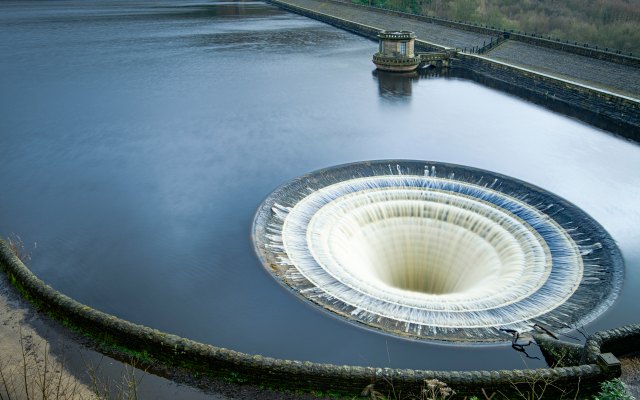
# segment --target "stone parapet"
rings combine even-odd
[[[618,355],[640,350],[640,324],[633,324],[605,331],[600,331],[589,337],[586,343],[582,359],[583,363],[593,362],[597,362],[598,358],[600,354],[610,352]]]
[[[618,135],[636,142],[640,142],[640,100],[601,90],[534,71],[500,62],[476,55],[459,53],[452,61],[452,66],[459,69],[462,76],[509,93],[514,94],[525,99],[582,120],[600,128],[608,130]]]
[[[334,16],[291,4],[284,1],[276,0],[269,0],[269,2],[285,10],[312,18],[365,37],[377,40],[378,36],[382,29],[361,24]]]
[[[588,343],[589,359],[597,358],[577,366],[528,370],[477,371],[435,371],[347,366],[278,359],[243,353],[198,342],[127,321],[94,309],[64,295],[47,285],[33,274],[17,257],[6,242],[0,240],[0,267],[6,274],[13,285],[38,309],[61,321],[67,326],[89,336],[102,349],[112,349],[111,354],[117,354],[119,349],[127,354],[133,354],[144,364],[157,369],[177,367],[238,383],[250,383],[278,389],[320,392],[356,396],[366,387],[373,384],[378,391],[394,390],[406,393],[420,393],[426,379],[438,379],[453,388],[459,396],[482,395],[482,388],[488,393],[499,392],[508,396],[529,391],[535,386],[544,385],[550,397],[578,391],[582,394],[594,392],[601,382],[619,376],[619,369],[603,367],[602,361],[597,359],[600,354],[600,346],[611,344],[610,333],[595,337]],[[629,329],[623,328],[613,335],[620,341],[627,337],[633,338],[629,351],[638,350],[636,326]]]
[[[375,53],[373,57],[373,62],[378,69],[386,71],[414,71],[421,62],[421,57],[417,56],[413,57],[402,57],[402,58],[387,56],[379,53]]]
[[[395,40],[408,40],[415,39],[416,35],[412,32],[408,31],[381,31],[378,35],[379,40],[380,39]]]

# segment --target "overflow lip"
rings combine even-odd
[[[602,226],[585,212],[561,197],[526,182],[497,173],[476,168],[442,162],[415,160],[374,160],[345,164],[322,169],[296,178],[276,188],[257,209],[252,230],[255,251],[265,268],[280,283],[298,296],[346,320],[368,328],[415,339],[469,343],[507,341],[511,339],[500,328],[530,331],[534,324],[543,324],[563,333],[592,321],[613,303],[621,289],[624,272],[622,256],[614,241]],[[498,212],[496,219],[510,219],[507,229],[529,231],[547,253],[550,271],[541,286],[527,287],[530,292],[500,303],[473,303],[468,299],[452,296],[446,303],[448,308],[439,314],[439,299],[428,299],[412,293],[404,296],[386,287],[358,278],[336,259],[336,254],[330,247],[344,244],[323,244],[341,222],[320,222],[331,218],[330,208],[343,213],[337,220],[353,217],[363,206],[356,204],[353,213],[347,209],[348,196],[381,197],[384,203],[393,196],[384,192],[400,192],[400,188],[426,192],[431,197],[443,193],[448,197],[442,202],[474,208],[476,203]],[[378,210],[376,214],[387,215],[399,212],[392,207]],[[482,314],[483,319],[464,321],[465,311],[470,315]],[[325,227],[324,231],[314,230],[316,226]],[[520,271],[524,271],[532,265],[527,263]],[[411,315],[407,319],[396,315]],[[453,206],[446,214],[453,214]]]

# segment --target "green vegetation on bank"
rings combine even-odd
[[[575,393],[567,392],[559,395],[557,394],[549,395],[546,390],[549,387],[554,385],[554,382],[548,381],[532,382],[529,389],[522,391],[518,389],[516,394],[506,395],[500,392],[493,392],[489,394],[482,389],[482,398],[477,396],[463,397],[466,400],[542,400],[546,399],[565,400],[575,399],[594,400],[636,400],[633,396],[629,394],[623,382],[619,378],[613,380],[602,382],[600,386],[601,390],[597,395],[583,397],[579,392]],[[361,396],[371,400],[448,400],[461,397],[455,397],[456,392],[445,383],[433,378],[432,380],[426,380],[420,393],[405,395],[393,392],[385,394],[375,390],[373,384],[366,387]]]
[[[633,396],[629,394],[624,384],[620,379],[617,378],[610,381],[603,382],[601,385],[601,390],[597,396],[594,396],[594,400],[636,400]]]
[[[519,31],[574,43],[585,44],[611,50],[620,50],[626,54],[640,55],[640,0],[568,0],[564,1],[546,0],[350,0],[355,3],[375,6],[400,11],[481,24],[499,29]]]

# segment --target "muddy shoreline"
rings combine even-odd
[[[42,369],[45,363],[54,371],[60,371],[63,380],[73,386],[73,399],[93,399],[97,388],[103,389],[106,383],[116,390],[125,375],[131,375],[132,370],[129,365],[100,353],[91,341],[67,329],[58,322],[35,310],[11,285],[4,274],[0,274],[0,366],[4,374],[15,382],[19,382],[23,377],[23,351],[34,356],[27,366],[29,370]],[[135,369],[134,376],[137,382],[137,393],[140,398],[200,400],[209,399],[254,399],[269,400],[273,399],[310,400],[319,398],[311,395],[300,395],[289,393],[266,391],[254,386],[243,386],[201,378],[196,378],[184,370],[172,369],[163,371],[170,379],[150,374],[140,369]],[[96,382],[92,375],[96,375],[100,381]]]

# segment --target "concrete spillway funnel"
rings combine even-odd
[[[253,229],[254,247],[265,267],[280,281],[300,296],[346,319],[389,333],[425,339],[480,342],[508,340],[501,328],[529,331],[536,322],[564,331],[591,321],[612,303],[621,287],[623,269],[622,256],[607,232],[584,212],[557,196],[521,181],[487,171],[449,164],[415,161],[376,161],[332,167],[298,178],[280,187],[268,197],[258,210]]]

